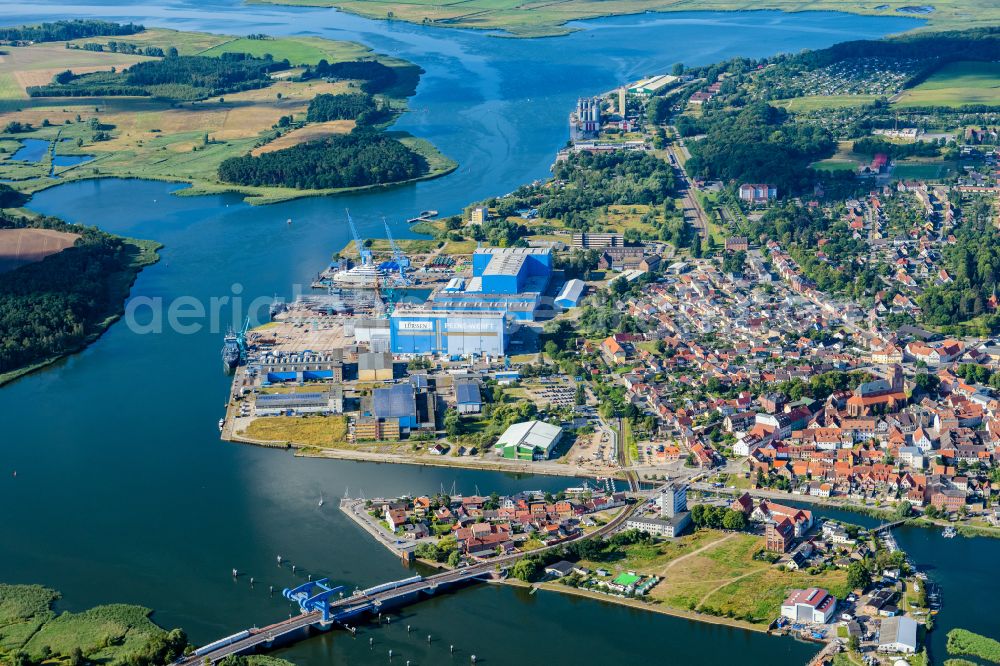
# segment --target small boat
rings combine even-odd
[[[953,538],[957,535],[957,531],[954,527],[948,526],[942,530],[942,536],[945,538]]]
[[[221,433],[224,427],[225,421],[225,419],[224,418],[220,418],[218,422],[218,427]]]
[[[322,494],[321,495],[318,504],[319,507],[322,507],[324,504],[324,500]]]

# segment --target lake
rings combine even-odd
[[[0,445],[0,506],[7,508],[0,550],[0,578],[8,582],[37,582],[62,590],[68,610],[117,601],[149,605],[164,626],[183,626],[197,643],[286,617],[293,610],[285,600],[267,593],[321,574],[352,588],[408,575],[395,558],[340,514],[335,501],[318,508],[317,496],[386,495],[456,489],[464,493],[563,488],[572,480],[471,471],[301,459],[276,451],[219,442],[217,427],[229,386],[219,359],[221,332],[141,334],[119,322],[92,347],[0,390],[5,426]],[[502,39],[478,33],[372,21],[328,10],[172,0],[152,3],[95,0],[84,3],[45,2],[0,5],[0,22],[11,24],[75,16],[140,21],[147,25],[230,33],[311,34],[358,41],[421,65],[427,72],[397,127],[430,140],[461,166],[445,178],[386,190],[262,207],[245,206],[236,196],[179,197],[176,184],[118,180],[77,181],[36,194],[33,209],[118,233],[164,242],[161,262],[141,273],[131,298],[169,303],[178,297],[248,299],[291,294],[315,275],[348,240],[343,211],[349,207],[363,234],[379,235],[384,214],[399,237],[413,237],[403,220],[427,208],[455,214],[470,202],[548,175],[554,153],[567,139],[566,117],[578,96],[604,91],[626,80],[669,69],[673,63],[702,64],[737,55],[759,56],[898,32],[919,24],[915,19],[863,17],[831,13],[692,13],[611,18],[580,24],[585,30],[566,37],[535,40]],[[816,648],[811,645],[547,593],[530,596],[513,588],[480,586],[406,609],[407,618],[385,628],[360,631],[356,639],[339,632],[300,644],[281,654],[300,664],[382,662],[388,649],[416,664],[451,663],[447,645],[456,644],[456,663],[466,663],[471,650],[486,664],[665,661],[688,664],[804,663]],[[229,575],[234,567],[256,578],[255,588]],[[296,575],[274,563],[279,554],[299,567]],[[419,629],[408,639],[403,625],[409,622]]]

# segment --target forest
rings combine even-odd
[[[678,119],[677,127],[682,136],[706,135],[697,141],[687,142],[692,156],[685,166],[689,174],[702,179],[717,179],[726,182],[757,182],[775,185],[781,193],[798,192],[812,186],[816,176],[808,165],[816,160],[831,155],[836,144],[826,129],[794,123],[788,112],[759,101],[744,108],[706,110],[704,116],[697,119],[685,116]]]
[[[136,34],[145,30],[143,25],[130,23],[124,24],[92,19],[76,19],[42,23],[36,25],[0,28],[0,41],[9,42],[44,42],[63,41],[96,36],[120,36]]]
[[[221,181],[248,186],[278,186],[302,189],[327,189],[366,186],[406,181],[426,174],[430,170],[426,159],[394,138],[372,130],[357,129],[353,133],[305,143],[254,157],[249,155],[227,159],[220,164],[218,174]]]
[[[324,122],[336,120],[355,120],[358,126],[372,125],[390,119],[393,113],[391,106],[387,104],[381,104],[372,95],[365,93],[347,93],[343,94],[320,94],[312,99],[309,105],[306,118],[307,122]]]
[[[416,82],[423,71],[418,67],[414,66],[407,68],[394,68],[373,60],[343,61],[330,64],[327,60],[320,60],[315,66],[308,68],[302,75],[303,79],[320,78],[335,80],[359,80],[364,82],[361,86],[362,91],[369,94],[386,93],[402,84],[406,87],[415,88]],[[404,82],[396,71],[401,69],[412,70],[411,74],[412,82]],[[413,91],[395,90],[395,95],[400,97],[412,95]]]
[[[594,154],[587,152],[573,153],[565,160],[558,162],[553,169],[554,179],[568,183],[566,187],[552,189],[538,207],[539,213],[543,218],[561,218],[568,215],[584,213],[605,205],[614,204],[639,204],[660,205],[676,190],[674,171],[666,161],[644,152],[615,151],[607,153]]]
[[[76,74],[68,71],[58,74],[50,85],[29,87],[28,92],[32,97],[149,95],[178,100],[196,100],[246,90],[266,87],[271,84],[270,73],[289,69],[288,60],[276,61],[269,57],[258,58],[242,53],[227,53],[217,57],[193,56],[179,56],[137,63],[125,71]]]
[[[102,324],[120,311],[129,286],[141,267],[135,260],[136,248],[122,239],[91,228],[78,227],[50,217],[31,219],[0,211],[0,228],[43,228],[80,234],[75,245],[42,260],[0,274],[0,374],[41,362],[79,349],[88,337],[101,330]]]

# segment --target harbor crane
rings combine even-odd
[[[385,219],[383,217],[383,222],[388,240],[393,254],[393,260],[399,268],[402,276],[404,271],[410,267],[410,261],[409,259],[395,241],[392,235],[389,227]]]
[[[372,263],[372,253],[370,249],[364,246],[348,209],[346,211],[346,215],[360,259],[361,265],[367,265]]]
[[[247,359],[248,353],[247,334],[250,328],[250,319],[247,315],[243,325],[236,335],[237,343],[240,355],[240,362],[245,363]]]

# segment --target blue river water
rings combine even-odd
[[[0,544],[0,580],[42,583],[61,590],[68,610],[119,600],[156,608],[155,619],[167,626],[183,626],[197,643],[285,617],[293,608],[266,592],[320,574],[352,587],[408,575],[390,554],[338,514],[335,501],[318,508],[316,498],[363,493],[368,496],[448,490],[479,492],[562,488],[569,480],[483,472],[298,459],[284,452],[220,443],[216,427],[228,388],[219,361],[220,328],[143,334],[121,322],[85,351],[0,390],[0,413],[7,417],[0,442],[0,506],[9,507]],[[348,239],[343,210],[349,207],[364,234],[378,235],[385,215],[400,238],[411,234],[402,220],[426,208],[453,214],[475,199],[510,191],[525,182],[546,177],[555,151],[566,139],[565,118],[576,98],[684,62],[695,66],[737,55],[760,56],[907,30],[920,21],[818,13],[782,14],[777,12],[652,14],[587,22],[571,36],[534,40],[503,39],[480,33],[365,20],[332,10],[244,5],[233,1],[134,3],[99,1],[0,3],[0,23],[8,24],[76,16],[140,21],[148,25],[226,33],[310,34],[358,41],[421,65],[427,72],[397,127],[432,141],[461,166],[450,176],[413,185],[334,198],[306,199],[269,207],[250,207],[235,196],[177,197],[178,184],[105,179],[65,184],[37,194],[30,206],[40,212],[165,244],[161,262],[141,273],[131,300],[167,304],[181,297],[230,299],[222,312],[238,322],[234,301],[291,294],[314,275]],[[441,638],[430,644],[407,637],[400,621],[384,629],[366,629],[355,639],[337,633],[299,644],[281,654],[301,664],[383,662],[388,648],[416,664],[467,663],[470,649],[486,664],[578,663],[587,660],[636,660],[700,664],[804,663],[815,646],[557,595],[483,586],[432,600],[406,610],[406,621]],[[257,578],[255,589],[228,576],[234,566]],[[299,566],[296,574],[274,564],[278,553]]]

